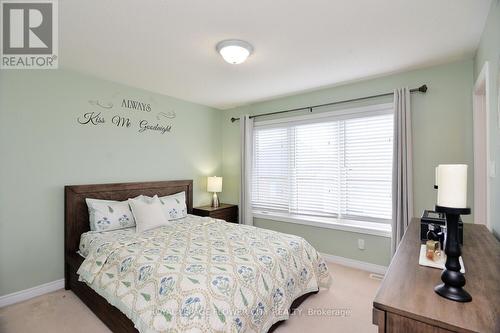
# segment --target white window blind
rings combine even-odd
[[[391,198],[392,166],[393,114],[390,107],[372,112],[353,113],[314,119],[284,122],[262,125],[256,124],[254,131],[254,155],[252,195],[252,205],[255,210],[300,215],[330,217],[342,219],[353,219],[387,223],[391,218],[392,203]]]

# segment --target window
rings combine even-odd
[[[252,189],[252,203],[254,211],[294,216],[317,217],[324,221],[337,223],[341,220],[349,220],[390,223],[392,211],[391,190],[392,174],[393,116],[392,105],[381,105],[365,109],[323,114],[286,120],[264,122],[256,123],[254,131],[254,149]]]

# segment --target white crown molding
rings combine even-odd
[[[64,288],[64,279],[60,279],[27,289],[16,292],[2,296],[0,296],[0,308],[30,299],[35,297],[55,291]]]
[[[325,261],[350,267],[378,274],[385,274],[387,270],[386,266],[379,265],[362,261],[352,259],[333,255],[324,253],[320,253],[322,257],[323,257]]]

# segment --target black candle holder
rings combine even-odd
[[[459,302],[468,302],[472,301],[471,295],[466,291],[463,288],[466,282],[464,275],[460,272],[461,266],[459,260],[461,253],[461,248],[458,239],[458,226],[459,216],[470,214],[470,208],[454,208],[444,207],[436,205],[436,212],[445,213],[446,217],[447,235],[445,249],[446,259],[445,268],[441,275],[442,284],[438,285],[434,288],[435,292],[441,296],[448,299]]]

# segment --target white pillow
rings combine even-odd
[[[170,225],[163,213],[162,206],[158,196],[155,195],[150,202],[147,202],[141,198],[135,199],[129,199],[128,201],[132,210],[136,223],[136,231],[140,232],[166,225]]]
[[[116,201],[85,198],[88,207],[89,215],[90,229],[93,231],[108,231],[126,228],[135,226],[135,220],[127,201]]]
[[[174,220],[186,217],[187,215],[187,211],[185,191],[171,195],[158,198],[162,204],[162,208],[164,213],[169,220]]]
[[[167,220],[174,220],[186,217],[187,213],[186,198],[184,191],[175,194],[161,197],[159,199],[161,203],[163,212]],[[152,198],[144,195],[141,195],[133,199],[141,200],[146,203],[151,202]]]

